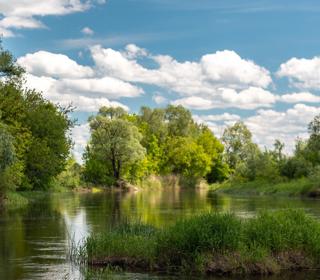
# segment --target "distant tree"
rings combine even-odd
[[[102,116],[107,117],[111,119],[120,118],[128,114],[127,113],[122,107],[108,107],[104,106],[99,109],[99,114]]]
[[[283,161],[285,157],[283,153],[283,150],[285,146],[285,144],[280,141],[281,140],[276,139],[274,145],[273,144],[274,148],[274,149],[272,153],[276,161],[280,163],[281,162]]]
[[[320,115],[319,113],[310,123],[308,128],[310,136],[308,141],[305,153],[306,151],[306,156],[309,161],[315,166],[320,164]]]
[[[81,181],[81,173],[82,169],[80,164],[76,162],[75,158],[73,157],[69,157],[66,164],[65,168],[61,173],[57,175],[53,182],[53,184],[55,184],[62,188],[73,189],[80,187]]]
[[[253,143],[252,139],[252,135],[250,131],[243,122],[237,122],[232,126],[226,128],[223,133],[222,140],[225,146],[225,154],[226,160],[231,169],[235,169],[239,163],[243,162],[253,154],[251,153],[258,149],[257,145]]]

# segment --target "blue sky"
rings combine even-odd
[[[141,105],[164,106],[170,103],[183,105],[192,110],[195,120],[207,123],[216,135],[220,136],[224,128],[238,120],[243,120],[253,132],[254,138],[261,146],[271,147],[275,137],[287,143],[287,152],[291,151],[296,137],[307,137],[306,128],[309,121],[320,112],[320,30],[320,1],[284,1],[186,0],[50,0],[46,1],[26,0],[0,0],[0,31],[3,35],[3,44],[15,54],[19,63],[27,69],[27,85],[43,91],[46,98],[64,104],[71,102],[79,108],[74,114],[82,125],[74,129],[75,152],[78,160],[89,134],[86,119],[102,105],[121,105],[132,111],[138,111]]]

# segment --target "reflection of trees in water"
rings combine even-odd
[[[31,204],[22,209],[17,210],[5,213],[0,217],[1,222],[0,231],[0,271],[1,279],[22,279],[22,275],[26,275],[30,270],[39,271],[44,270],[43,264],[62,262],[57,258],[49,258],[45,256],[52,255],[56,256],[61,253],[61,249],[65,245],[60,242],[64,240],[65,232],[65,226],[61,218],[61,214],[54,209],[49,196],[42,200]]]
[[[202,189],[191,189],[171,188],[159,189],[146,190],[133,193],[128,193],[122,198],[121,203],[122,218],[126,216],[126,219],[140,221],[158,226],[163,226],[176,220],[196,213],[211,211],[211,206],[207,200],[207,191]]]

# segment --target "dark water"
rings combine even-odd
[[[156,190],[133,193],[107,193],[85,194],[57,194],[49,195],[24,209],[0,212],[0,279],[85,279],[84,273],[68,261],[67,255],[70,237],[78,242],[91,232],[99,232],[109,227],[128,220],[138,220],[158,226],[165,226],[180,218],[203,212],[212,211],[224,212],[231,211],[241,216],[250,216],[262,209],[300,208],[320,218],[320,200],[294,198],[254,197],[233,197],[221,195],[218,196],[209,191],[203,190],[188,190],[170,189],[161,191]],[[170,277],[142,274],[120,273],[112,276],[108,275],[103,279],[183,279],[180,277]],[[275,280],[285,279],[310,280],[320,279],[318,272],[301,273],[266,279]],[[199,279],[190,277],[185,279]]]

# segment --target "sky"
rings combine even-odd
[[[169,104],[182,105],[191,110],[196,121],[207,124],[218,138],[222,135],[224,128],[242,120],[253,133],[254,140],[262,147],[271,148],[276,138],[286,143],[286,153],[291,153],[297,137],[306,138],[308,124],[320,110],[320,1],[270,0],[265,1],[255,0],[109,0],[0,0],[0,33],[3,37],[3,45],[15,55],[17,62],[26,69],[26,86],[41,91],[45,98],[65,106],[71,103],[76,109],[72,116],[78,119],[78,124],[72,131],[75,157],[80,161],[82,152],[90,135],[87,120],[89,116],[96,113],[101,106],[121,106],[130,112],[138,112],[141,106],[163,107]]]

